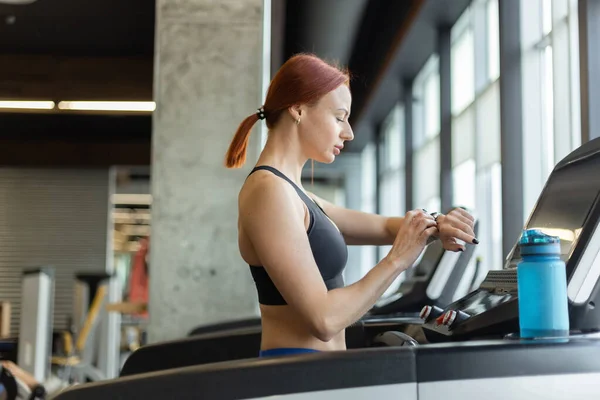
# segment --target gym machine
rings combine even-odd
[[[24,370],[31,374],[35,379],[42,382],[50,375],[52,340],[54,295],[54,284],[55,270],[51,267],[34,268],[23,271],[20,320],[17,364]]]
[[[97,366],[100,354],[107,349],[102,349],[96,333],[100,324],[100,317],[103,313],[103,308],[106,304],[107,294],[109,286],[108,280],[111,276],[105,273],[80,273],[75,275],[73,328],[72,332],[68,331],[62,332],[62,339],[61,346],[62,354],[55,354],[52,358],[52,364],[60,368],[63,372],[63,379],[68,380],[73,379],[77,382],[97,381],[106,379],[106,374]]]
[[[580,147],[557,164],[547,181],[538,200],[525,225],[525,229],[537,228],[548,234],[560,237],[561,249],[561,259],[565,262],[567,271],[570,324],[572,335],[586,334],[600,330],[600,299],[600,202],[600,141],[596,139]],[[431,306],[424,311],[424,332],[430,342],[498,338],[508,335],[515,337],[519,330],[517,280],[517,265],[520,261],[519,247],[516,243],[507,258],[503,269],[490,271],[478,289],[444,307]]]

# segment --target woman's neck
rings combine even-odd
[[[300,186],[301,180],[302,170],[308,159],[303,153],[300,145],[296,139],[296,135],[289,134],[289,132],[280,132],[270,131],[264,148],[261,153],[256,165],[269,165],[276,168]]]

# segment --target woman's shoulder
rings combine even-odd
[[[241,218],[249,214],[256,215],[260,215],[264,218],[268,216],[272,216],[276,218],[281,215],[289,215],[289,213],[297,213],[299,216],[304,214],[303,203],[292,186],[284,180],[267,171],[256,171],[248,177],[241,190],[239,196],[238,205]]]

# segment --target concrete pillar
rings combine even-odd
[[[157,5],[154,94],[157,107],[153,120],[152,192],[153,196],[150,268],[149,341],[154,342],[184,337],[194,326],[257,315],[257,297],[249,270],[239,255],[237,239],[237,196],[249,170],[256,162],[262,130],[256,128],[252,133],[246,168],[231,171],[224,167],[224,155],[239,123],[261,105],[269,77],[270,61],[270,21],[270,1],[263,0],[158,0]]]

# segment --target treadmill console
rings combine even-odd
[[[561,259],[565,261],[567,272],[570,321],[571,330],[584,332],[600,330],[600,310],[594,306],[600,299],[600,230],[597,225],[600,218],[600,139],[595,139],[574,151],[557,165],[550,176],[524,229],[539,229],[547,234],[560,237],[561,243]],[[517,266],[521,259],[517,239],[503,269],[490,271],[478,289],[442,309],[427,306],[422,309],[421,314],[425,334],[430,341],[459,340],[479,338],[501,337],[519,330],[518,317]]]

